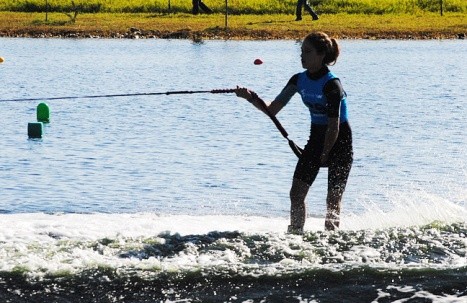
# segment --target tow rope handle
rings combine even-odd
[[[299,159],[303,152],[303,149],[296,145],[292,140],[288,138],[288,134],[284,127],[281,124],[275,115],[272,115],[268,108],[268,107],[264,100],[261,99],[255,92],[251,92],[253,98],[259,102],[259,104],[264,111],[273,122],[284,138],[288,140],[288,143],[290,147],[295,154]]]

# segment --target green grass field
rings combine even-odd
[[[190,13],[192,4],[190,0],[70,0],[0,0],[0,11],[33,12],[45,12],[47,4],[49,11],[62,12],[71,11],[73,7],[79,9],[81,13],[101,13],[105,12],[118,13]],[[359,14],[415,14],[423,12],[440,12],[442,3],[443,12],[467,13],[467,1],[463,0],[309,0],[310,4],[321,14],[334,14],[338,13]],[[297,0],[227,0],[229,13],[234,14],[293,14]],[[226,2],[219,0],[204,0],[205,4],[218,13],[225,11]]]

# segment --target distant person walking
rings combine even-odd
[[[195,15],[199,14],[200,10],[200,8],[206,13],[210,14],[214,12],[206,5],[201,1],[203,0],[192,0],[192,6],[193,4],[192,13]]]
[[[297,0],[296,13],[296,20],[294,21],[298,21],[302,20],[302,7],[312,16],[312,20],[318,20],[319,18],[317,14],[311,7],[308,3],[307,0]]]

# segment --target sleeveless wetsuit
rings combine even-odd
[[[287,104],[295,93],[300,93],[303,103],[309,108],[311,119],[310,137],[298,162],[295,169],[294,177],[310,185],[313,183],[319,171],[320,167],[329,166],[328,179],[328,187],[333,190],[344,191],[353,161],[352,134],[348,120],[348,116],[346,95],[339,80],[327,67],[324,67],[316,73],[312,74],[306,71],[293,76],[275,100]],[[324,165],[320,164],[320,159],[324,146],[325,135],[329,117],[335,118],[340,117],[339,133],[338,137],[329,155],[328,162]]]

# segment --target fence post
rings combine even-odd
[[[225,0],[225,27],[227,30],[228,26],[228,0]]]

